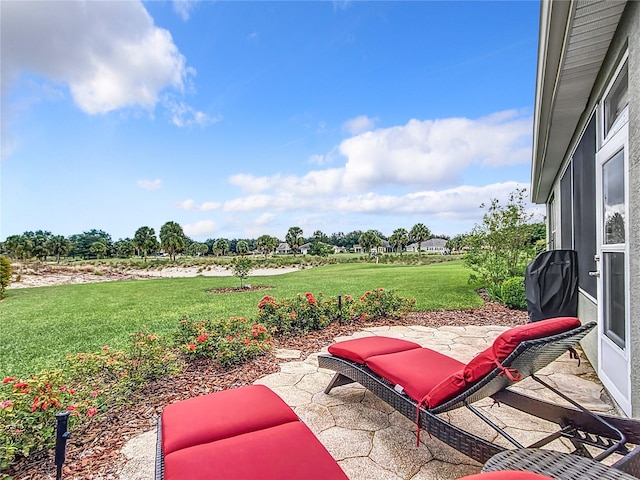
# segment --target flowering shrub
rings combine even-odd
[[[149,380],[164,374],[172,374],[180,371],[181,366],[173,352],[167,351],[157,335],[142,331],[131,336],[130,354],[104,346],[98,351],[67,356],[65,369],[48,370],[24,379],[6,377],[0,385],[0,469],[6,468],[18,456],[28,456],[31,452],[45,448],[52,444],[55,433],[55,413],[64,410],[71,411],[69,428],[78,428],[109,407],[118,407],[130,400],[130,393]]]
[[[279,334],[306,333],[312,330],[318,330],[327,326],[334,318],[331,313],[332,307],[330,303],[325,302],[321,292],[317,299],[310,291],[303,295],[299,294],[293,298],[278,300],[271,296],[264,296],[258,304],[258,319],[263,323]]]
[[[414,310],[416,300],[401,297],[391,291],[380,288],[365,292],[360,298],[360,302],[354,304],[353,313],[365,318],[376,318],[387,317],[398,318]]]
[[[365,292],[359,300],[345,294],[338,302],[337,298],[325,298],[320,292],[317,298],[311,293],[299,294],[293,299],[284,298],[279,300],[274,297],[268,295],[262,298],[258,305],[258,319],[279,334],[306,333],[312,330],[318,330],[324,328],[333,321],[345,322],[355,317],[364,319],[371,318],[390,317],[397,318],[413,310],[415,305],[415,299],[406,299],[383,289]]]
[[[182,349],[189,357],[208,357],[213,359],[225,368],[251,359],[271,349],[273,343],[268,329],[263,324],[250,322],[246,318],[238,317],[233,318],[213,320],[208,319],[196,320],[185,318],[181,320],[176,338]]]
[[[66,379],[61,370],[52,370],[23,380],[13,377],[3,379],[0,391],[0,469],[6,468],[17,455],[27,456],[31,451],[44,445],[54,436],[55,420],[52,420],[56,410],[63,408],[76,400],[72,397],[76,392],[65,383]]]

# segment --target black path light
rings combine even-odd
[[[65,461],[66,449],[67,440],[72,436],[68,430],[68,421],[70,413],[69,411],[64,411],[62,412],[56,413],[57,424],[56,433],[55,458],[56,472],[56,480],[61,480],[62,476],[62,468]]]

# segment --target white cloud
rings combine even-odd
[[[145,190],[151,191],[158,190],[160,189],[162,185],[162,181],[161,179],[149,180],[144,179],[142,180],[138,180],[137,183],[138,187],[139,187]]]
[[[524,163],[530,161],[531,125],[531,116],[522,117],[515,112],[504,112],[495,115],[475,120],[456,118],[437,120],[411,120],[405,125],[372,131],[344,140],[339,147],[340,151],[347,159],[343,184],[346,189],[359,191],[383,185],[395,185],[435,187],[459,183],[461,174],[471,165],[502,166]]]
[[[308,163],[312,164],[321,165],[325,164],[327,158],[323,155],[319,155],[315,154],[317,155],[313,155],[308,159]]]
[[[255,225],[262,226],[271,224],[275,219],[276,217],[277,216],[271,213],[265,213],[257,217],[255,221]]]
[[[185,59],[176,46],[169,31],[156,26],[142,3],[137,1],[115,2],[83,1],[49,2],[12,2],[2,4],[3,53],[2,58],[2,76],[3,90],[13,83],[22,72],[29,72],[69,86],[72,97],[81,110],[89,114],[101,114],[127,107],[140,107],[151,111],[158,101],[160,92],[168,87],[182,92],[190,70],[185,67]]]
[[[199,0],[173,0],[173,8],[176,13],[180,16],[182,20],[187,21],[190,17],[191,12],[195,7]]]
[[[239,198],[225,202],[223,209],[229,212],[247,212],[264,210],[330,212],[337,215],[352,214],[399,215],[420,214],[442,218],[463,219],[477,219],[481,213],[479,206],[493,198],[497,198],[503,203],[507,201],[509,194],[517,188],[525,188],[529,185],[516,182],[504,182],[481,186],[462,186],[441,190],[425,190],[402,195],[384,195],[376,193],[352,194],[319,199],[311,197],[300,197],[284,192],[271,195],[253,195]]]
[[[357,135],[363,133],[372,129],[377,121],[377,119],[372,119],[365,115],[362,115],[346,121],[343,125],[343,130],[353,135]]]
[[[411,120],[405,125],[371,131],[344,140],[338,148],[346,160],[344,167],[312,170],[302,176],[276,174],[272,176],[257,177],[250,174],[236,174],[229,177],[229,182],[240,187],[243,192],[251,195],[249,203],[255,202],[258,194],[268,194],[275,198],[294,196],[298,199],[319,196],[352,195],[383,187],[416,187],[436,190],[459,184],[462,175],[469,167],[477,165],[494,168],[530,162],[531,118],[510,110],[475,120],[460,118],[436,120]],[[225,204],[225,208],[231,208],[238,203],[234,200]],[[316,155],[314,162],[319,163],[322,157]]]
[[[192,224],[188,224],[184,225],[183,229],[185,234],[190,237],[200,237],[215,233],[216,229],[216,223],[210,220],[203,220]]]
[[[193,199],[187,199],[183,201],[177,202],[176,206],[181,209],[189,211],[209,211],[214,210],[220,208],[221,204],[218,202],[205,202],[201,204],[197,204]]]
[[[188,105],[183,101],[177,101],[168,96],[163,99],[163,104],[170,113],[172,123],[178,127],[186,127],[195,125],[203,127],[222,121],[222,116],[209,116],[203,112],[199,111]]]

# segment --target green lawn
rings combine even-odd
[[[178,320],[183,316],[215,318],[235,316],[256,317],[258,301],[266,294],[281,298],[309,291],[330,296],[345,294],[359,296],[367,290],[383,287],[404,296],[417,298],[417,310],[472,308],[483,304],[468,281],[469,271],[458,261],[422,266],[406,266],[363,264],[343,264],[324,266],[283,275],[249,278],[247,282],[253,285],[267,285],[276,287],[270,290],[240,293],[208,294],[209,289],[240,285],[236,277],[205,277],[128,281],[8,290],[6,297],[0,304],[0,377],[27,375],[56,365],[66,354],[96,350],[104,345],[125,347],[128,335],[145,326],[152,332],[167,335],[175,330]]]

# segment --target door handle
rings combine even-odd
[[[588,274],[589,276],[596,277],[600,277],[600,271],[598,270],[594,271],[589,271]]]

